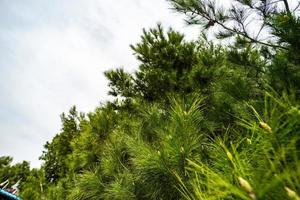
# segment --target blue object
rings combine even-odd
[[[12,194],[4,190],[0,189],[0,200],[22,200],[20,198],[15,195]]]

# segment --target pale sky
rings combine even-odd
[[[199,33],[198,27],[187,27],[183,21],[183,17],[171,10],[169,4],[164,0],[50,0],[0,0],[0,149],[0,156],[7,155],[14,157],[15,163],[24,160],[30,161],[33,167],[38,167],[41,163],[38,159],[42,152],[44,143],[60,131],[60,120],[59,115],[63,112],[67,112],[72,105],[76,105],[79,111],[87,112],[92,110],[98,105],[108,99],[107,94],[108,90],[107,83],[102,73],[109,69],[121,67],[129,71],[136,69],[138,65],[128,45],[138,43],[143,28],[154,27],[158,21],[166,28],[171,27],[186,34],[187,39],[196,39]]]

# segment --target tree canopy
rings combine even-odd
[[[187,23],[202,27],[198,40],[187,41],[184,35],[170,28],[165,30],[161,24],[148,30],[144,29],[139,43],[130,46],[139,64],[135,72],[130,73],[121,68],[108,71],[104,73],[109,82],[109,93],[114,99],[99,106],[91,113],[79,113],[74,105],[68,113],[61,114],[61,131],[50,141],[45,144],[42,156],[43,164],[40,169],[30,169],[27,162],[11,165],[12,157],[0,157],[0,178],[16,180],[22,178],[21,196],[25,199],[125,200],[193,200],[224,199],[265,200],[300,199],[300,106],[299,102],[300,80],[300,23],[299,12],[300,2],[291,4],[288,0],[242,0],[232,1],[232,6],[222,6],[211,0],[168,0],[173,9],[185,15]],[[216,34],[213,40],[208,39],[207,32]],[[253,22],[260,27],[253,28]]]

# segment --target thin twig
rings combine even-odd
[[[263,23],[255,38],[257,40],[261,32],[265,26],[265,23]]]
[[[297,6],[293,9],[293,13],[294,12],[300,7],[300,1],[299,1]]]

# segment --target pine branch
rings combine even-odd
[[[283,0],[286,10],[286,11],[290,16],[291,14],[291,10],[290,12],[289,4],[287,0]]]
[[[200,4],[194,5],[188,5],[183,2],[176,2],[175,9],[180,12],[185,13],[189,18],[188,20],[190,24],[198,24],[202,25],[206,29],[211,27],[217,24],[227,31],[233,34],[236,34],[243,37],[247,39],[252,43],[254,43],[266,46],[273,48],[278,48],[287,50],[288,48],[284,46],[278,44],[268,43],[258,39],[259,35],[266,24],[263,25],[259,31],[259,33],[254,37],[250,36],[246,28],[245,22],[248,17],[249,16],[245,16],[245,12],[241,10],[236,10],[236,8],[232,8],[231,11],[234,11],[232,16],[227,19],[237,22],[240,28],[229,26],[225,24],[226,20],[222,20],[217,17],[214,9],[210,7],[215,4],[210,1],[200,2]],[[253,6],[252,11],[257,10],[260,12],[262,12],[263,18],[267,18],[269,10],[267,5],[263,5],[262,7],[255,7],[249,3],[247,5]],[[200,20],[201,18],[208,22],[204,24]],[[245,2],[241,0],[238,2],[242,3]]]
[[[289,48],[287,48],[283,46],[267,43],[251,37],[245,32],[244,31],[240,31],[236,30],[224,25],[224,24],[217,21],[214,22],[219,25],[220,25],[220,26],[228,31],[235,33],[248,39],[252,42],[255,43],[267,46],[274,48],[279,48],[287,50]]]

